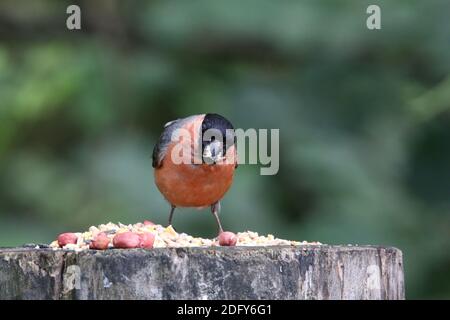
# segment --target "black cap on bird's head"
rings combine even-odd
[[[234,128],[230,121],[229,121],[221,115],[209,113],[205,115],[202,124],[202,158],[204,163],[213,164],[219,162],[225,158],[228,148],[235,144],[235,139]]]

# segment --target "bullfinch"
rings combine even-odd
[[[175,208],[179,207],[210,208],[218,224],[220,234],[223,230],[219,217],[220,201],[232,185],[234,172],[237,167],[236,140],[234,129],[230,121],[218,114],[209,113],[205,114],[195,115],[169,122],[165,125],[162,133],[153,150],[152,163],[156,186],[171,206],[168,224],[172,226],[172,220]]]

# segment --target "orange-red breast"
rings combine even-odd
[[[220,208],[220,201],[232,184],[234,171],[237,166],[236,149],[233,125],[225,118],[217,114],[202,114],[192,116],[167,123],[153,151],[153,163],[156,185],[165,198],[171,205],[169,220],[171,226],[174,211],[176,207],[190,207],[203,208],[211,206],[211,211],[215,217],[219,228],[219,232],[223,231],[218,215]],[[180,164],[180,155],[185,156]],[[185,138],[187,133],[191,139]]]

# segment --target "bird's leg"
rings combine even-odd
[[[170,215],[169,216],[168,225],[171,226],[172,224],[172,222],[174,211],[176,207],[177,206],[171,205]]]
[[[219,235],[222,231],[223,233],[223,230],[218,214],[220,210],[220,202],[218,201],[211,206],[211,211],[215,218],[217,222],[219,229]]]

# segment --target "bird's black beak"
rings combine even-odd
[[[206,145],[204,148],[203,153],[203,157],[204,163],[212,165],[222,160],[223,158],[223,145],[220,141],[214,140]]]

